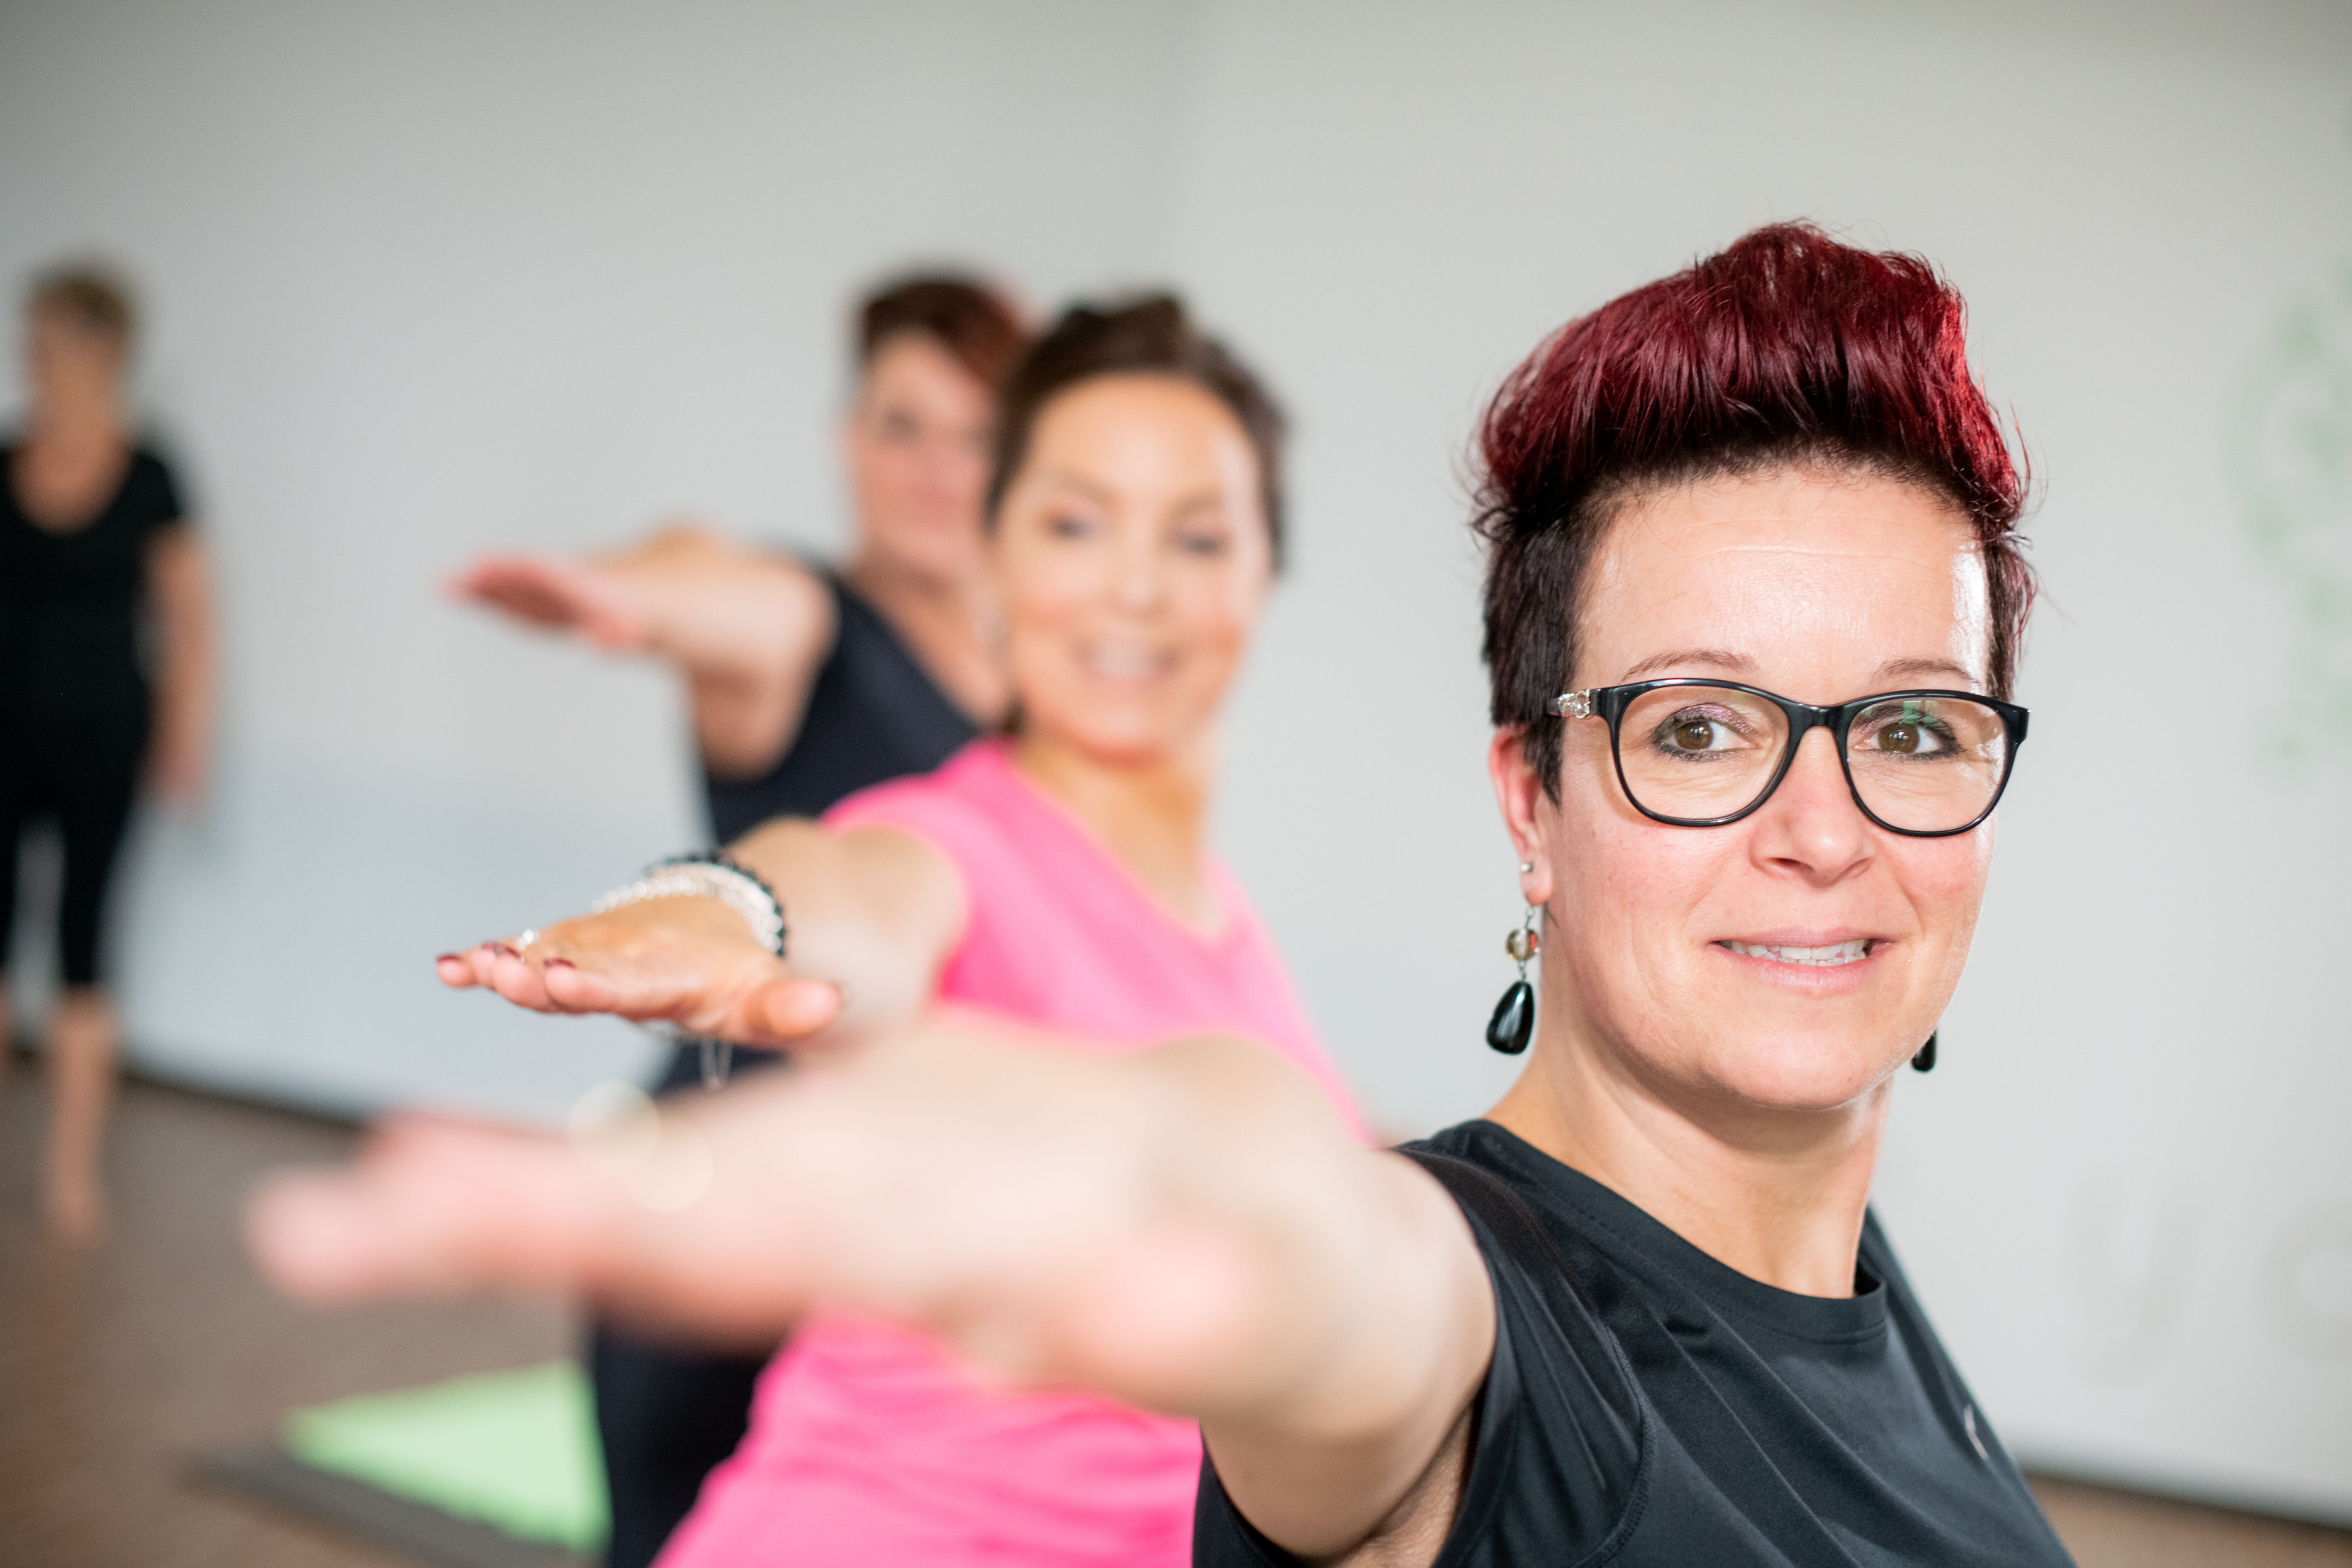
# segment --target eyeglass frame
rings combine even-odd
[[[1560,720],[1600,716],[1609,726],[1612,762],[1623,795],[1643,816],[1668,826],[1700,827],[1728,826],[1758,810],[1778,791],[1810,731],[1816,727],[1830,730],[1841,769],[1856,807],[1876,826],[1899,836],[1926,838],[1953,837],[1971,832],[1987,819],[1999,804],[2012,775],[2017,751],[2026,740],[2030,710],[1973,692],[1922,689],[1877,693],[1832,707],[1804,703],[1743,683],[1701,678],[1671,678],[1560,693],[1546,706]],[[1625,779],[1620,734],[1622,716],[1633,700],[1652,690],[1673,688],[1706,688],[1738,691],[1769,701],[1781,710],[1789,725],[1788,743],[1772,777],[1753,800],[1735,814],[1713,818],[1678,818],[1645,807]],[[1886,822],[1866,805],[1853,774],[1846,745],[1852,724],[1864,710],[1893,700],[1926,698],[1967,700],[1992,710],[2002,721],[2008,736],[2002,773],[1986,806],[1965,826],[1943,829],[1907,829]]]

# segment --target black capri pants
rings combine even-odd
[[[63,841],[63,886],[58,911],[57,938],[63,984],[72,987],[100,984],[103,927],[110,885],[138,792],[147,738],[143,713],[106,723],[68,723],[17,717],[0,720],[0,974],[5,974],[16,902],[18,862],[26,830],[44,816],[58,822]]]

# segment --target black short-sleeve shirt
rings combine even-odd
[[[1438,1568],[1868,1565],[1872,1568],[2055,1568],[2072,1562],[1932,1331],[1873,1215],[1865,1221],[1852,1299],[1802,1297],[1758,1282],[1711,1258],[1624,1199],[1487,1121],[1471,1121],[1409,1148],[1462,1202],[1488,1268],[1497,1300],[1497,1340],[1482,1394],[1469,1476]],[[1204,1467],[1193,1560],[1207,1568],[1260,1568],[1296,1562],[1251,1528],[1224,1496],[1212,1465]]]
[[[14,718],[119,719],[144,712],[145,686],[139,648],[139,622],[146,602],[149,549],[159,533],[187,523],[182,491],[165,460],[144,446],[131,452],[119,485],[95,517],[73,529],[56,532],[34,522],[18,502],[14,485],[15,447],[0,445],[0,710]]]

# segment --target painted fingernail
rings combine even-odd
[[[545,960],[542,967],[548,969],[561,968],[569,970],[576,967],[572,962],[567,959],[558,957]]]
[[[444,952],[437,955],[436,959],[436,964],[456,963],[461,964],[464,961],[463,955],[456,952]]]
[[[494,942],[484,944],[499,955],[520,959],[521,955],[519,950],[503,942]]]

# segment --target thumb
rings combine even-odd
[[[829,1026],[840,1016],[845,1004],[842,989],[832,982],[798,977],[784,977],[763,984],[747,1000],[747,1016],[761,1031],[774,1037],[780,1044],[790,1045]]]

